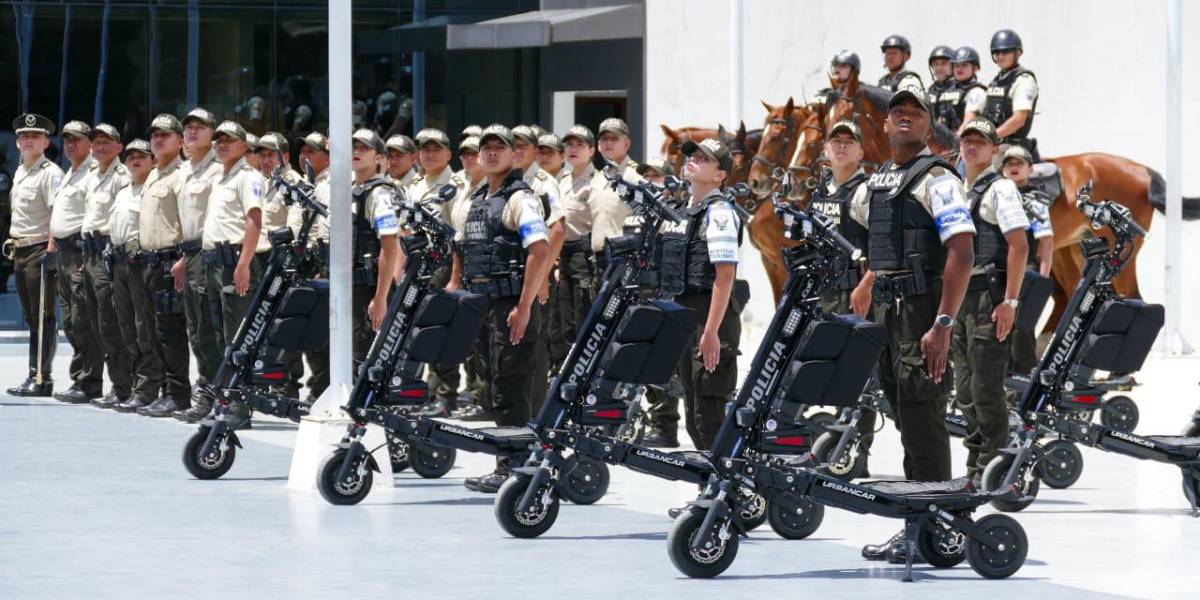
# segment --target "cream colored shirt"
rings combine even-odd
[[[564,215],[564,222],[566,230],[566,241],[570,242],[586,238],[590,239],[593,218],[590,200],[593,187],[592,182],[595,175],[595,169],[590,163],[578,175],[570,174],[559,181],[562,192],[561,204]]]
[[[454,240],[460,242],[464,240],[463,235],[471,204],[471,198],[479,189],[487,184],[486,178],[481,177],[479,181],[472,185],[466,185],[461,188],[459,194],[450,204],[449,209],[448,222],[455,230]]]
[[[416,177],[403,191],[408,198],[424,205],[436,205],[438,201],[438,195],[442,187],[451,181],[454,176],[451,170],[447,167],[436,177],[431,179],[427,174]]]
[[[632,212],[629,208],[618,196],[602,173],[598,172],[592,176],[590,199],[592,218],[591,248],[595,252],[603,252],[605,240],[623,235],[623,227],[627,218]],[[637,163],[627,157],[618,167],[626,180],[633,182],[640,182],[644,179],[636,172]]]
[[[58,238],[66,238],[80,233],[84,216],[87,193],[86,181],[89,173],[95,165],[95,161],[89,157],[77,167],[72,167],[67,170],[55,194],[52,206],[49,229],[51,236]]]
[[[138,185],[130,182],[117,192],[113,203],[108,225],[110,229],[109,234],[113,246],[135,251],[139,249],[139,225],[142,193],[145,185]]]
[[[405,173],[404,176],[398,179],[392,177],[389,175],[385,178],[397,187],[403,190],[407,190],[408,187],[412,185],[419,175],[415,169],[411,169]]]
[[[262,199],[265,185],[262,175],[242,158],[227,172],[223,172],[221,178],[211,185],[203,227],[202,246],[203,250],[214,250],[219,243],[229,243],[241,247],[245,236],[245,220],[253,210],[262,210]],[[263,246],[264,239],[260,236],[257,251],[269,250],[269,243]]]
[[[85,204],[85,212],[82,224],[82,232],[108,235],[111,211],[117,191],[128,183],[129,174],[119,160],[114,159],[106,171],[102,171],[98,164],[92,171],[86,183],[87,191],[87,196]]]
[[[180,181],[181,187],[179,202],[179,216],[183,240],[195,240],[203,238],[203,229],[207,221],[206,213],[213,184],[223,176],[223,167],[216,159],[215,151],[210,150],[196,166],[189,161],[181,165]]]
[[[272,179],[264,178],[265,192],[261,203],[262,213],[262,228],[260,234],[259,249],[270,247],[269,235],[272,231],[292,224],[291,212],[299,207],[289,207],[284,201],[284,189],[274,184]],[[287,181],[294,184],[299,182],[301,178],[297,172],[289,167],[283,170],[282,177]],[[293,234],[299,234],[299,225],[293,230]]]
[[[23,163],[17,167],[10,196],[11,215],[9,238],[20,239],[48,235],[54,196],[63,179],[64,175],[60,167],[43,157],[29,169]]]
[[[329,194],[329,188],[330,170],[327,168],[316,174],[312,183],[314,187],[313,192],[317,200],[325,206],[329,206],[330,201]],[[323,218],[316,216],[309,238],[310,245],[315,245],[319,239],[328,242],[328,227],[326,223],[322,229]],[[299,205],[294,205],[288,214],[287,221],[288,226],[292,228],[294,232],[298,233],[303,225],[304,208]]]
[[[141,195],[141,203],[139,223],[139,237],[141,248],[145,250],[160,250],[178,245],[182,238],[179,210],[179,194],[181,187],[180,171],[181,159],[176,158],[165,167],[157,167],[151,171]]]
[[[555,178],[541,168],[535,161],[524,174],[523,179],[533,190],[537,196],[545,198],[550,209],[545,219],[547,224],[552,224],[564,218],[561,202],[561,193],[558,183]]]

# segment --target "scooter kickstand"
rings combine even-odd
[[[913,562],[913,555],[915,548],[915,532],[912,520],[906,520],[905,525],[905,539],[904,539],[906,554],[905,575],[902,582],[913,582],[912,572]]]

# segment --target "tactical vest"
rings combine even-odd
[[[829,180],[833,177],[831,172],[826,172],[821,181],[810,197],[809,210],[826,215],[834,222],[840,234],[863,253],[867,251],[868,241],[867,229],[851,218],[849,214],[850,203],[854,192],[860,184],[867,180],[867,175],[861,172],[857,173],[841,185],[831,195],[827,192]],[[836,288],[843,290],[851,289],[858,284],[859,277],[858,268],[855,264],[848,263],[844,272],[835,283]]]
[[[966,83],[958,83],[943,90],[937,97],[933,105],[935,119],[956,132],[963,122],[965,114],[967,97],[972,90],[977,88],[984,89],[983,85],[973,79]]]
[[[1006,270],[1007,260],[1008,244],[1000,227],[981,218],[980,213],[981,199],[993,183],[1001,178],[996,171],[989,171],[978,178],[968,192],[968,201],[971,207],[971,215],[977,232],[973,237],[973,243],[975,256],[974,265],[979,268],[993,263],[998,271]]]
[[[909,76],[915,76],[920,81],[920,75],[906,69],[902,69],[902,70],[893,75],[889,74],[882,76],[879,81],[878,86],[894,93],[896,91],[898,83],[905,78]]]
[[[911,188],[934,166],[940,167],[949,173],[955,173],[954,168],[942,158],[931,155],[919,155],[894,171],[890,170],[891,162],[887,162],[867,180],[869,200],[868,235],[868,265],[872,271],[896,271],[909,269],[908,256],[919,255],[924,272],[939,276],[944,269],[946,252],[940,238],[934,218],[926,208],[911,195]]]
[[[376,233],[371,223],[366,217],[368,202],[375,188],[382,186],[393,187],[381,178],[374,178],[359,186],[355,186],[352,191],[352,199],[354,206],[352,224],[353,246],[353,256],[356,264],[364,262],[368,256],[372,258],[372,262],[379,257],[380,249],[380,244]]]
[[[504,226],[502,220],[503,210],[513,195],[521,191],[531,191],[530,187],[522,181],[519,170],[509,174],[497,195],[488,196],[488,186],[482,186],[471,196],[471,203],[464,229],[463,256],[463,276],[471,293],[487,294],[492,299],[515,297],[521,294],[526,255],[519,233]]]
[[[715,202],[724,201],[724,198],[713,198],[700,205],[687,208],[685,213],[687,217],[687,234],[686,255],[684,260],[685,272],[684,276],[686,291],[691,293],[712,291],[715,280],[715,267],[709,260],[708,242],[704,232],[709,209]],[[742,225],[739,220],[738,229],[738,243],[740,247],[742,239]]]
[[[1036,80],[1033,72],[1018,65],[1009,71],[1000,73],[995,77],[987,88],[987,100],[982,114],[998,127],[1012,117],[1014,113],[1012,102],[1009,92],[1018,77],[1024,74],[1028,74]],[[1031,130],[1034,116],[1036,112],[1037,98],[1035,98],[1033,105],[1022,128],[1006,137],[1004,141],[1027,138]]]
[[[1034,214],[1028,207],[1029,200],[1025,199],[1025,194],[1032,192],[1040,191],[1036,187],[1027,185],[1018,189],[1021,194],[1023,203],[1026,207],[1026,214],[1031,226],[1026,230],[1026,234],[1028,245],[1028,250],[1027,265],[1037,271],[1039,263],[1037,252],[1038,241],[1034,236],[1034,231],[1033,224],[1036,220],[1040,220],[1040,215]]]

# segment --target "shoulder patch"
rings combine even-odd
[[[933,176],[938,177],[947,174],[946,168],[936,165],[929,169],[928,173]]]

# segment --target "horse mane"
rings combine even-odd
[[[859,89],[872,105],[886,115],[888,109],[888,105],[891,99],[892,93],[885,89],[880,87],[860,83]]]

